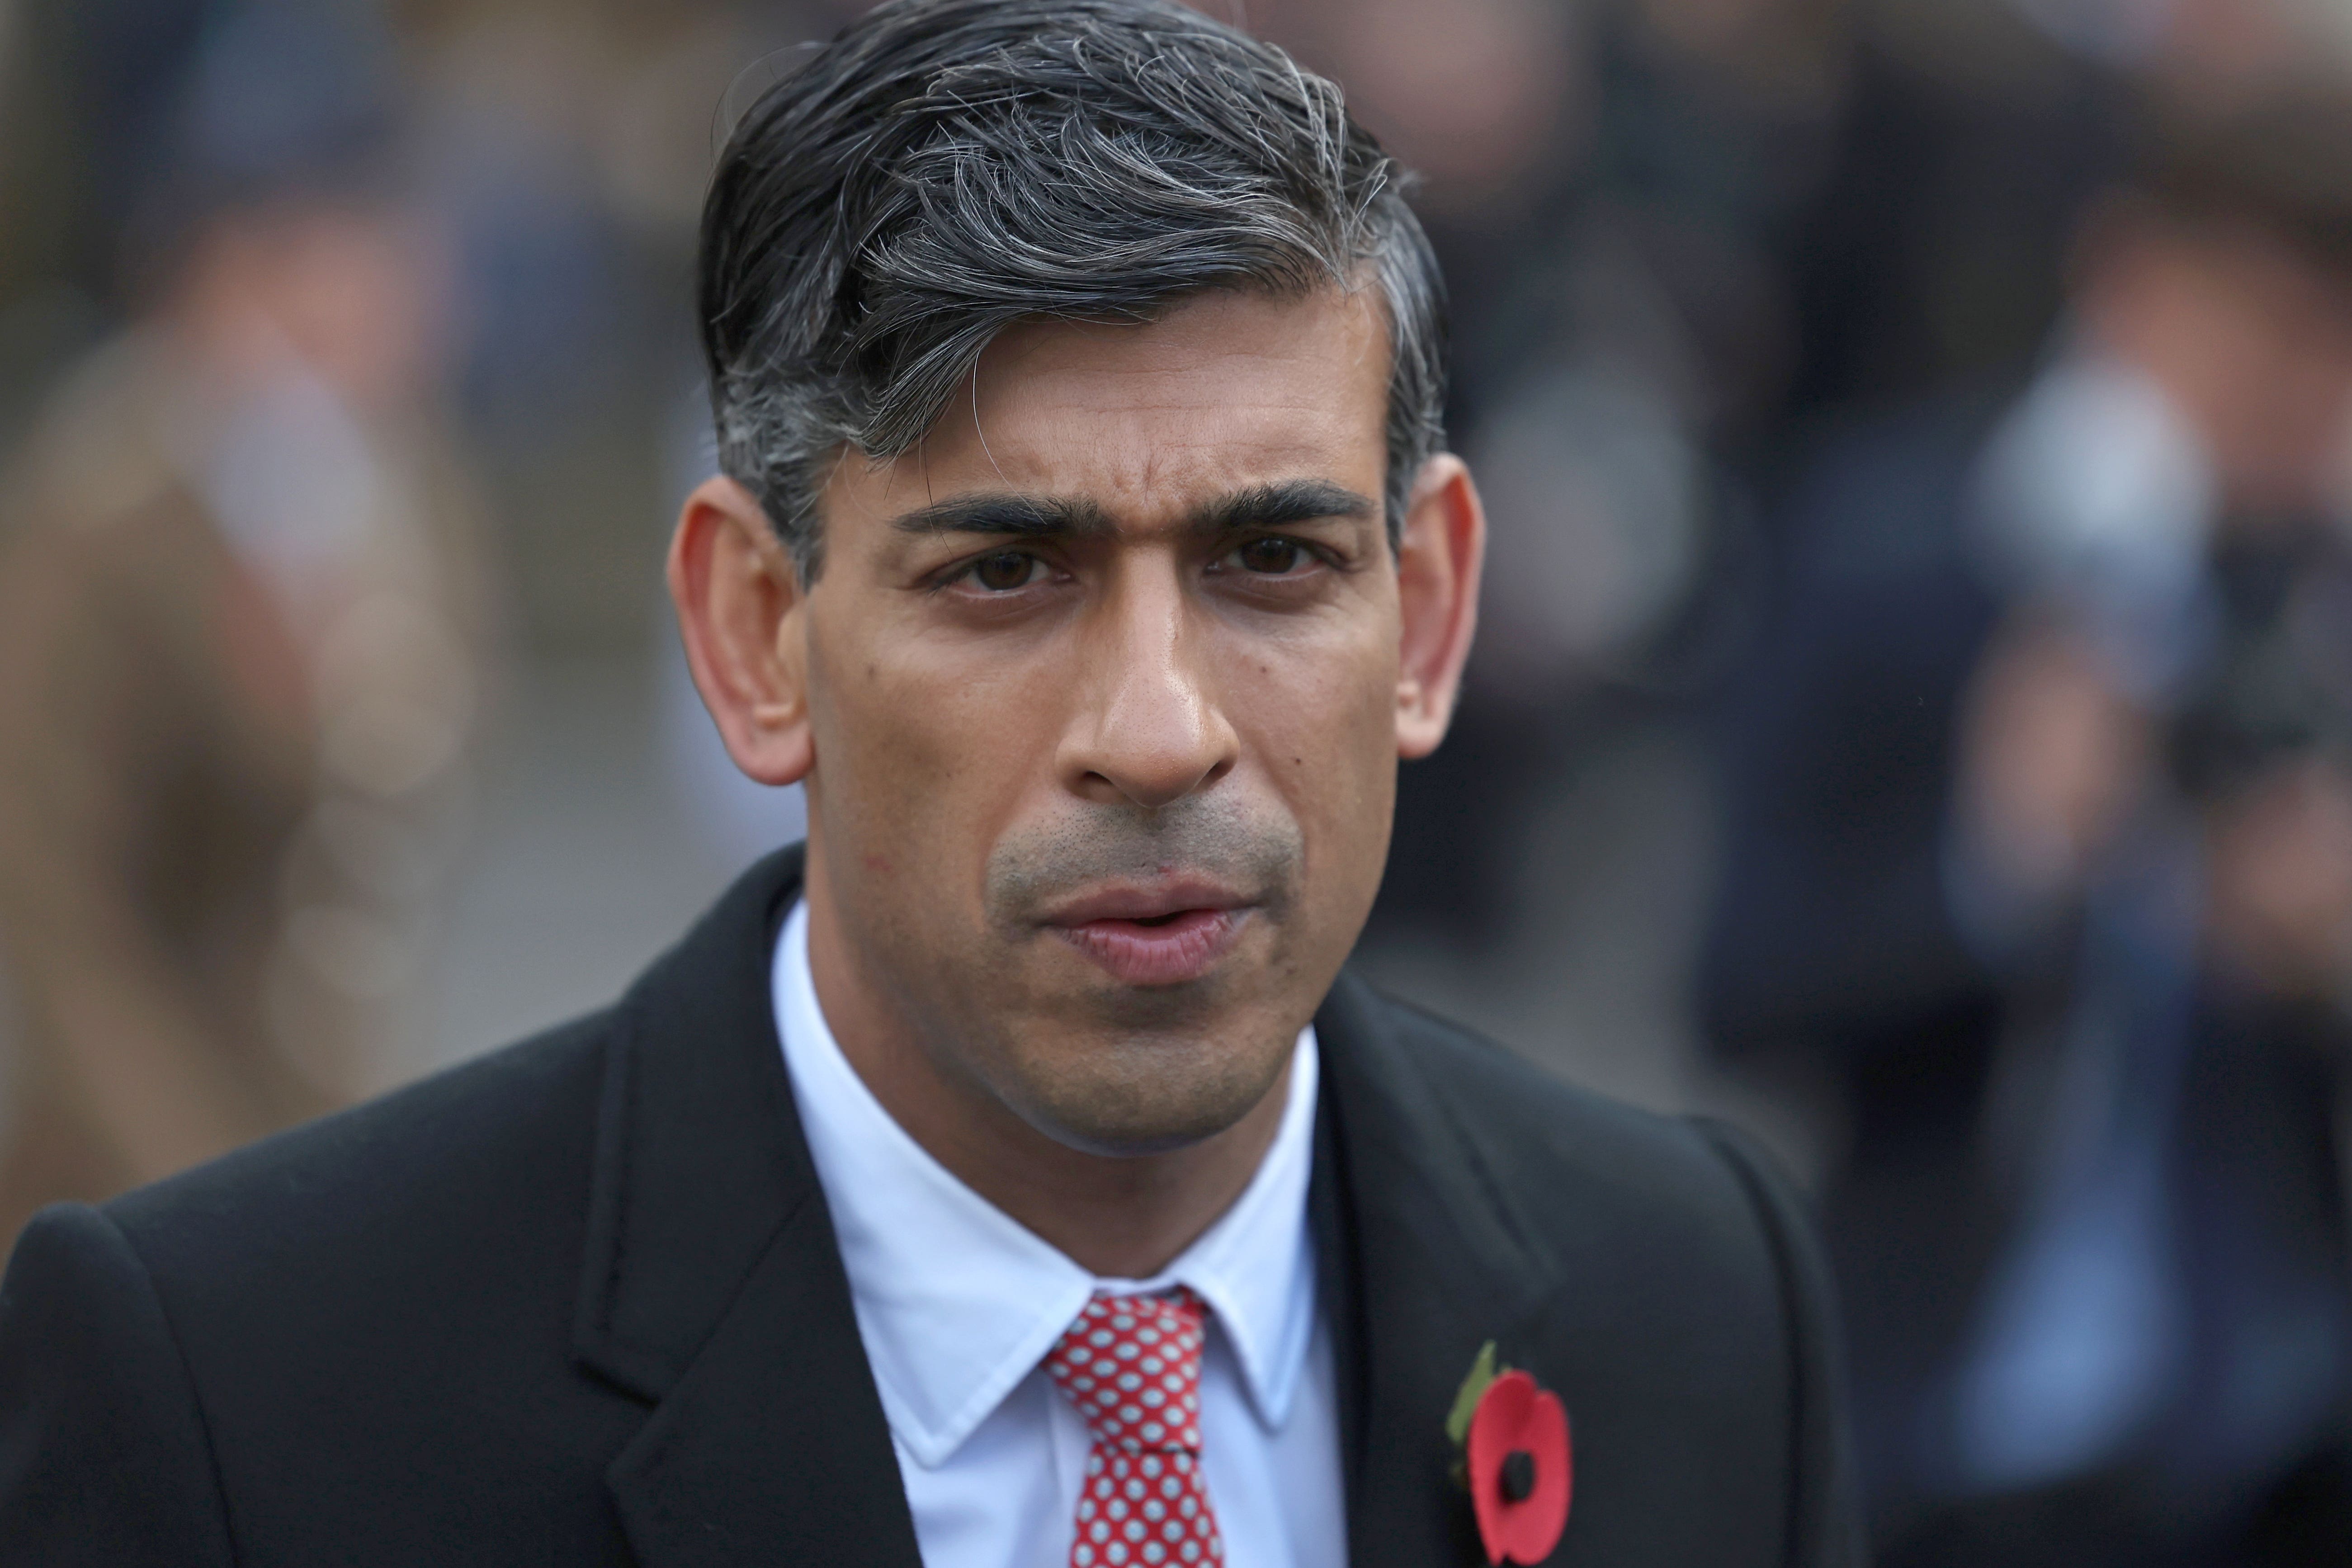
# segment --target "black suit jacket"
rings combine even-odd
[[[612,1009],[101,1207],[53,1207],[24,1235],[0,1293],[0,1563],[18,1564],[775,1564],[914,1568],[918,1549],[820,1187],[800,1127],[768,1001],[771,943],[801,883],[797,850],[758,866]],[[1727,1131],[1640,1114],[1551,1082],[1498,1048],[1342,978],[1316,1020],[1325,1061],[1310,1210],[1338,1355],[1351,1560],[1364,1566],[1483,1562],[1443,1422],[1482,1342],[1563,1396],[1574,1428],[1574,1510],[1554,1563],[1703,1568],[1847,1562],[1847,1485],[1824,1278],[1789,1194]]]

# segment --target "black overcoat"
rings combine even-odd
[[[611,1009],[104,1205],[52,1207],[23,1236],[0,1291],[0,1564],[147,1565],[642,1564],[915,1568],[918,1549],[822,1194],[800,1127],[770,1007],[771,948],[802,880],[796,848],[757,866]],[[1843,1567],[1853,1545],[1827,1288],[1797,1204],[1759,1157],[1723,1127],[1640,1113],[1558,1083],[1493,1045],[1341,977],[1316,1019],[1323,1061],[1310,1217],[1337,1352],[1350,1558],[1362,1568],[1483,1562],[1444,1425],[1457,1388],[1486,1340],[1565,1399],[1573,1428],[1574,1508],[1552,1563],[1625,1568]]]

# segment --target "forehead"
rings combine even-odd
[[[1386,316],[1377,289],[1331,289],[1296,299],[1228,290],[1193,296],[1144,324],[1041,321],[1017,324],[998,336],[938,425],[912,452],[884,463],[844,462],[828,498],[846,510],[894,514],[972,490],[1014,490],[1087,497],[1121,520],[1141,523],[1185,512],[1190,501],[1264,480],[1328,478],[1377,496],[1384,467],[1390,351]]]

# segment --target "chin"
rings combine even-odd
[[[1108,1157],[1152,1155],[1198,1144],[1228,1131],[1251,1112],[1279,1080],[1289,1058],[1295,1031],[1265,1048],[1244,1051],[1216,1047],[1197,1035],[1177,1039],[1121,1035],[1062,1054],[1059,1062],[1034,1064],[1021,1073],[1038,1092],[1006,1098],[1033,1127],[1068,1148]],[[1223,1035],[1227,1041],[1251,1032],[1244,1029]]]

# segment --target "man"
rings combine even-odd
[[[52,1210],[21,1243],[0,1311],[0,1556],[11,1562],[849,1563],[1430,1563],[1484,1562],[1479,1519],[1574,1481],[1564,1534],[1517,1538],[1521,1560],[1694,1565],[1843,1562],[1845,1498],[1825,1292],[1793,1203],[1735,1137],[1599,1103],[1340,974],[1384,854],[1396,761],[1439,742],[1470,637],[1484,523],[1467,472],[1438,448],[1437,282],[1390,167],[1323,83],[1270,48],[1161,0],[899,0],[859,21],[769,93],[733,135],[706,209],[701,301],[725,471],[685,505],[668,570],[695,677],[737,763],[757,779],[808,783],[810,841],[758,867],[611,1011],[101,1210]],[[1447,1417],[1487,1344],[1567,1405],[1574,1449],[1530,1446],[1466,1491]],[[1150,1376],[1130,1409],[1104,1400],[1118,1356]]]
[[[10,471],[0,520],[0,963],[23,1019],[0,1154],[0,1247],[46,1203],[108,1198],[352,1100],[397,1043],[458,797],[485,636],[469,491],[432,415],[438,316],[418,217],[391,186],[397,117],[364,7],[266,5],[224,22],[186,63],[165,167],[147,183],[139,315],[63,381]]]
[[[1852,1136],[1825,1206],[1853,1331],[1856,1421],[1885,1563],[2339,1562],[2351,1496],[2352,1281],[2337,1142],[2352,940],[2352,559],[2343,529],[2343,447],[2352,388],[2352,100],[2315,86],[2217,109],[2150,112],[2136,168],[2083,225],[2065,332],[2022,395],[1916,411],[1840,441],[1799,493],[1785,614],[1745,693],[1728,869],[1710,964],[1716,1032],[1734,1050],[1799,1054],[1844,1089]]]

